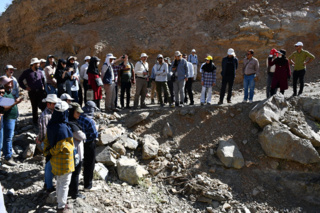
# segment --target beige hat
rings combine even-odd
[[[79,104],[75,102],[73,102],[69,104],[74,110],[80,113],[83,113],[84,112]]]
[[[176,51],[175,54],[175,56],[181,56],[182,55],[180,51]]]
[[[1,77],[0,78],[0,84],[5,85],[14,80],[11,80],[13,79],[6,77],[8,76],[3,76]]]
[[[37,58],[32,58],[30,64],[31,65],[35,64],[36,63],[40,63],[40,60]]]
[[[60,101],[61,101],[57,96],[56,94],[48,94],[46,98],[41,101],[44,102],[56,103]]]

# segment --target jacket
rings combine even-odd
[[[226,58],[225,56],[222,60],[222,69],[221,76],[224,77],[226,76],[226,72],[228,56]],[[238,59],[235,57],[233,57],[234,71],[234,76],[236,75],[236,71],[238,67]]]

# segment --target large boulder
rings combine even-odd
[[[300,97],[298,101],[298,103],[302,106],[303,110],[315,119],[319,121],[320,121],[320,100],[319,98],[309,97]]]
[[[143,138],[142,145],[143,143],[142,158],[145,159],[151,159],[156,157],[158,153],[159,149],[159,144],[155,138],[153,136],[149,135],[145,135]]]
[[[227,167],[232,167],[238,169],[242,168],[244,165],[244,160],[243,156],[238,147],[236,143],[231,139],[227,140],[229,141],[221,140],[219,142],[219,148],[218,146],[217,154],[222,163]]]
[[[273,122],[272,124],[265,127],[262,132],[259,136],[259,141],[264,151],[268,156],[277,158],[290,160],[302,163],[304,164],[320,162],[320,158],[318,153],[313,146],[309,139],[303,139],[298,137],[292,133],[290,131],[287,126],[276,122]]]
[[[249,116],[252,121],[256,123],[262,128],[263,128],[267,125],[272,123],[274,121],[279,121],[280,117],[284,115],[288,108],[289,104],[285,99],[283,95],[279,93],[275,95],[264,101],[262,101],[253,108],[250,113]]]
[[[149,173],[141,166],[137,163],[135,159],[129,159],[125,157],[121,157],[123,158],[118,159],[117,164],[117,172],[120,180],[124,181],[130,184],[134,185],[139,183],[139,179],[140,179]]]
[[[143,113],[135,114],[134,115],[129,117],[126,121],[126,125],[129,129],[130,128],[141,122],[147,118],[149,116],[149,112],[141,112]]]
[[[112,145],[112,149],[117,152],[117,153],[121,155],[125,155],[126,154],[126,150],[124,146],[118,141]]]
[[[120,126],[115,126],[117,127],[108,128],[103,131],[99,134],[99,143],[98,141],[97,145],[106,145],[111,143],[117,140],[125,131],[125,129],[124,128]]]
[[[115,166],[116,164],[116,159],[117,155],[114,152],[110,147],[100,146],[96,148],[96,161],[104,164],[108,166]]]
[[[101,163],[97,163],[96,162],[95,167],[94,169],[97,174],[101,179],[106,181],[107,179],[107,177],[109,172],[107,168]]]

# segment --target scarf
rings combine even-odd
[[[211,59],[210,62],[211,63],[205,63],[207,64],[203,65],[202,70],[205,72],[213,72],[216,68]]]
[[[71,128],[72,132],[78,132],[80,129],[82,132],[82,129],[80,125],[74,117],[73,115],[75,110],[76,109],[73,108],[69,109],[69,125]]]
[[[98,71],[97,61],[98,63],[97,56],[96,58],[95,56],[91,58],[89,64],[87,71],[87,75],[89,73],[91,73],[95,75],[99,75],[99,69]]]
[[[283,54],[282,58],[278,58],[278,57],[274,59],[274,63],[277,65],[282,66],[286,65],[288,62],[288,61],[284,55]]]

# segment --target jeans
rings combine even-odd
[[[167,84],[169,89],[171,100],[172,104],[173,103],[175,99],[174,98],[173,82],[174,81],[168,80]],[[164,102],[166,103],[170,101],[165,98]]]
[[[77,102],[78,103],[79,102],[78,91],[71,91],[71,97],[74,99],[73,102]]]
[[[179,104],[179,100],[180,100],[180,103],[183,103],[184,101],[184,94],[185,80],[183,79],[179,81],[177,80],[176,79],[173,83],[174,92],[175,96],[175,102],[177,106]],[[179,99],[179,95],[180,95],[180,99]]]
[[[224,98],[226,90],[227,84],[228,86],[228,88],[227,101],[231,101],[232,94],[232,90],[234,82],[234,76],[226,76],[228,77],[223,77],[222,80],[222,84],[220,92],[220,100],[219,100],[222,104],[224,99]]]
[[[57,184],[56,191],[57,197],[58,209],[66,208],[65,207],[66,203],[67,205],[67,201],[69,186],[71,179],[72,174],[71,172],[63,175],[56,176],[57,180]]]
[[[45,87],[45,89],[48,95],[49,94],[57,94],[57,91],[55,87],[49,84],[48,83]]]
[[[121,92],[120,99],[121,107],[124,107],[124,95],[126,92],[126,106],[129,107],[130,103],[130,96],[131,82],[121,82]]]
[[[14,132],[16,119],[9,119],[3,121],[3,151],[4,157],[7,161],[8,160],[12,157],[12,139],[14,135]]]
[[[293,95],[297,95],[297,82],[299,78],[300,87],[298,95],[302,94],[304,86],[304,77],[306,70],[304,69],[302,70],[297,70],[299,71],[295,70],[293,73]]]
[[[47,189],[52,189],[53,187],[53,178],[54,176],[52,172],[52,166],[50,161],[48,161],[45,166],[45,182]]]
[[[1,157],[1,153],[3,146],[3,116],[1,116],[1,121],[0,136],[0,159]]]
[[[212,93],[212,87],[207,87],[209,88],[202,86],[201,96],[200,101],[202,103],[211,103]],[[206,99],[207,96],[207,101]]]
[[[89,143],[88,141],[84,143],[84,160],[83,164],[84,170],[83,168],[84,184],[84,188],[90,189],[91,187],[92,189],[92,184],[93,174],[95,166],[96,150],[95,152],[96,144],[94,141],[90,142]]]
[[[184,102],[186,103],[188,99],[187,96],[187,92],[190,100],[190,104],[193,104],[194,103],[193,96],[192,88],[193,78],[188,78],[188,80],[185,85],[185,91],[184,89],[185,95]]]
[[[114,105],[116,109],[118,105],[118,86],[116,82],[115,84],[115,98]]]
[[[67,193],[71,196],[76,196],[79,192],[78,188],[79,184],[79,175],[81,171],[82,164],[82,160],[75,168],[75,171],[73,172],[72,173],[71,181],[69,187],[69,193]]]
[[[256,75],[244,75],[244,79],[243,83],[244,87],[244,100],[247,101],[248,99],[248,91],[250,88],[249,101],[250,101],[254,100],[253,99],[254,94],[255,82],[254,80]]]

